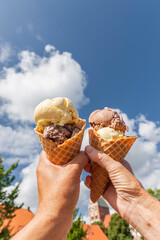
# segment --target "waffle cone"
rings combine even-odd
[[[99,150],[103,152],[115,160],[119,162],[122,162],[125,157],[133,144],[137,137],[127,137],[125,136],[121,138],[112,140],[106,141],[100,137],[94,129],[89,129],[89,141],[90,145]],[[96,163],[94,162],[92,163],[91,178],[91,188],[90,197],[92,201],[92,202],[96,202],[103,193],[109,180],[108,172],[103,168]]]
[[[37,130],[37,128],[36,127],[35,131],[44,150],[46,154],[48,159],[53,163],[57,165],[63,165],[67,163],[73,159],[80,150],[85,128],[85,120],[79,119],[77,125],[81,125],[82,127],[81,131],[73,136],[73,137],[67,140],[62,144],[58,144],[55,142],[49,139],[46,139],[44,138],[42,133]]]

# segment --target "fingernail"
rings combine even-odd
[[[95,149],[91,146],[89,144],[86,148],[86,152],[88,153],[92,153],[94,150]]]

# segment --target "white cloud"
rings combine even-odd
[[[72,58],[71,54],[67,52],[59,53],[59,51],[53,51],[54,47],[50,45],[46,45],[46,51],[51,53],[48,57],[41,57],[32,52],[27,51],[23,51],[19,53],[19,62],[16,66],[9,68],[4,68],[3,73],[3,79],[0,79],[0,97],[4,100],[4,104],[0,108],[2,114],[7,114],[10,119],[15,120],[29,121],[33,121],[33,114],[35,106],[40,102],[47,98],[53,98],[59,96],[64,96],[68,97],[72,100],[74,105],[78,108],[83,105],[87,103],[88,101],[84,94],[84,90],[87,84],[86,80],[85,75],[79,64]]]
[[[86,224],[89,224],[90,222],[89,217],[88,206],[90,197],[90,193],[89,189],[85,186],[84,181],[81,181],[80,186],[80,194],[78,202],[76,207],[79,209],[78,215],[81,215],[84,222],[85,220]]]
[[[45,48],[46,53],[47,52],[51,52],[56,50],[56,48],[54,46],[50,45],[46,45]]]
[[[159,173],[160,175],[160,163],[158,160],[160,156],[160,153],[158,147],[160,140],[160,129],[156,123],[151,121],[146,120],[145,116],[141,115],[135,120],[135,124],[136,124],[138,129],[136,134],[139,134],[139,137],[134,144],[128,154],[126,158],[131,164],[133,168],[135,174],[139,179],[141,181],[145,188],[154,188],[158,186],[160,187],[158,176]]]
[[[160,127],[157,128],[155,123],[150,121],[146,121],[148,120],[141,122],[139,125],[139,132],[140,136],[144,138],[145,139],[149,139],[155,142],[160,141]]]
[[[27,167],[22,170],[21,173],[21,183],[19,189],[19,194],[16,200],[17,205],[18,204],[22,204],[23,202],[23,208],[27,208],[30,207],[30,210],[35,214],[38,208],[38,192],[37,185],[36,172],[36,168],[38,164],[39,156],[40,155],[37,155],[34,160],[34,162]],[[5,188],[9,193],[17,186],[18,182],[15,183],[15,184]]]
[[[19,160],[19,164],[21,164],[33,162],[33,158],[40,150],[40,144],[36,135],[33,128],[26,126],[22,127],[20,126],[15,129],[11,127],[7,127],[0,125],[0,131],[1,135],[0,142],[0,153],[4,155],[6,154],[9,156],[6,160],[6,163],[10,163],[10,164]]]
[[[88,188],[85,186],[84,181],[81,181],[80,188],[80,194],[79,199],[77,204],[77,208],[81,208],[88,207],[89,199],[90,192]]]
[[[85,129],[84,135],[82,143],[81,150],[84,151],[85,147],[85,146],[89,145],[89,139],[88,130],[90,128]]]
[[[6,43],[1,43],[0,46],[0,63],[4,63],[8,61],[9,60],[11,55],[12,55],[12,50],[10,45],[8,44],[10,43],[4,42]]]
[[[17,200],[17,203],[22,204],[20,203],[24,203],[24,208],[30,207],[31,211],[35,214],[38,208],[38,194],[37,185],[36,172],[36,168],[38,163],[39,157],[39,155],[37,155],[34,160],[34,162],[27,167],[23,169],[21,173],[22,181],[20,187],[20,193]]]
[[[90,225],[90,219],[89,215],[84,215],[82,216],[83,218],[82,217],[83,221],[84,222],[89,225]]]

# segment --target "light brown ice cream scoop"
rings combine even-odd
[[[89,118],[89,122],[92,127],[96,129],[102,128],[104,127],[108,127],[125,132],[127,130],[128,132],[128,128],[123,120],[122,116],[115,111],[107,107],[103,108],[105,109],[100,110],[96,110],[93,112],[91,114]]]

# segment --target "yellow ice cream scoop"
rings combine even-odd
[[[68,123],[73,124],[77,122],[79,118],[78,112],[77,111],[69,98],[61,97],[56,97],[58,98],[48,99],[47,99],[42,102],[35,108],[34,115],[35,122],[39,128],[43,130],[45,126],[50,124],[54,124],[58,125],[63,126]]]
[[[105,140],[110,140],[123,137],[124,135],[123,131],[117,130],[117,131],[112,128],[108,127],[106,127],[99,129],[97,132],[101,137],[102,138]]]

